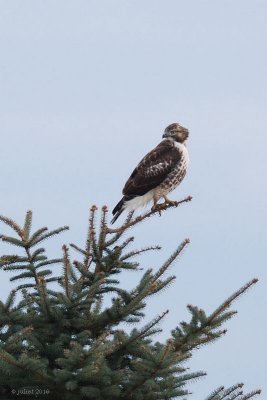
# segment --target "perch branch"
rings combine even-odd
[[[111,234],[116,233],[122,233],[127,229],[139,223],[145,219],[150,217],[155,214],[159,212],[159,210],[151,210],[149,211],[143,215],[139,216],[132,220],[123,224],[121,227],[113,229],[107,227],[105,232]],[[189,196],[184,199],[180,201],[179,201],[175,204],[163,204],[160,209],[160,212],[168,209],[173,207],[177,207],[182,204],[188,202],[192,201],[192,196]]]

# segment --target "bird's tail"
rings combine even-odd
[[[118,218],[121,214],[123,212],[124,208],[123,208],[125,201],[124,196],[118,203],[113,210],[112,213],[114,216],[112,220],[111,219],[111,224],[115,224],[114,223]]]

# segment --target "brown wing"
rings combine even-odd
[[[130,197],[141,196],[161,184],[181,159],[181,154],[179,150],[171,140],[163,140],[160,144],[146,155],[141,161],[132,173],[125,185],[123,191],[124,196]]]

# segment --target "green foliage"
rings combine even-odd
[[[145,314],[146,300],[166,287],[174,280],[175,276],[165,276],[170,266],[189,243],[188,238],[179,246],[168,260],[155,272],[151,269],[142,272],[136,257],[142,253],[160,250],[159,245],[132,251],[126,250],[135,238],[122,239],[123,234],[131,227],[151,216],[151,212],[134,220],[131,213],[119,229],[110,229],[107,225],[107,208],[103,206],[98,230],[96,224],[97,207],[93,206],[90,211],[89,226],[85,247],[69,244],[81,256],[80,260],[71,260],[68,246],[63,246],[63,254],[61,258],[48,259],[44,248],[39,246],[46,240],[68,229],[64,227],[50,231],[45,227],[31,233],[32,213],[28,211],[22,228],[11,219],[1,216],[0,220],[14,231],[15,236],[0,235],[1,240],[17,248],[19,254],[3,255],[0,259],[1,269],[14,273],[10,280],[21,283],[10,294],[5,302],[0,301],[0,398],[10,399],[22,389],[36,391],[49,391],[51,397],[60,400],[93,399],[148,400],[188,397],[188,383],[205,375],[203,371],[190,373],[183,365],[192,355],[192,351],[221,337],[226,331],[221,326],[236,313],[228,309],[237,298],[256,282],[256,278],[231,296],[209,315],[199,308],[189,305],[190,321],[181,323],[173,330],[170,338],[165,343],[153,342],[153,336],[160,331],[159,324],[169,310],[154,318],[150,323],[139,327]],[[259,390],[244,396],[240,384],[228,389],[219,388],[206,400],[245,400],[254,396]],[[133,270],[142,274],[138,285],[127,292],[121,285],[118,277],[125,270]],[[55,276],[50,268],[57,264],[63,265],[61,275]],[[123,329],[123,322],[134,326],[129,333]],[[110,293],[113,297],[110,305],[105,299]],[[51,282],[58,282],[57,289],[50,287]],[[16,303],[14,297],[20,292]]]

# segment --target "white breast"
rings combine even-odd
[[[181,158],[181,162],[187,169],[189,162],[189,156],[187,148],[184,144],[178,142],[174,142],[176,147],[177,148],[179,149],[182,155]]]

